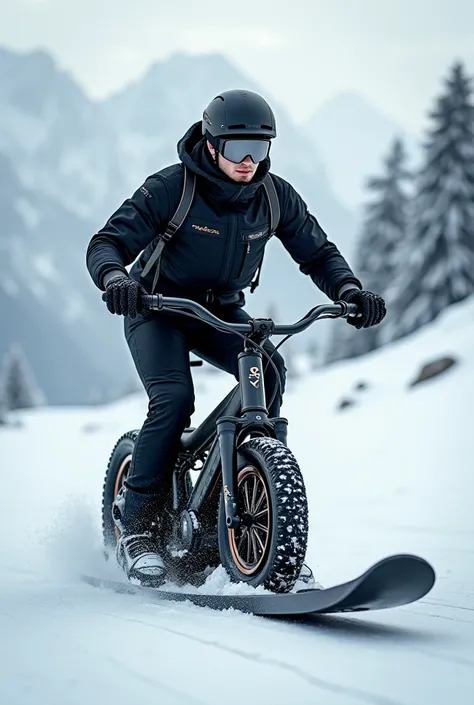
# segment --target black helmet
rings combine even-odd
[[[223,156],[231,161],[240,162],[249,153],[254,162],[259,162],[269,154],[270,140],[276,137],[276,126],[274,114],[267,102],[255,92],[242,90],[230,90],[222,93],[214,98],[203,112],[202,125],[202,133]]]
[[[215,137],[239,137],[248,138],[252,136],[263,139],[271,139],[276,137],[276,127],[275,118],[272,110],[266,101],[261,96],[254,92],[241,90],[229,90],[220,94],[213,99],[204,111],[202,122],[202,135],[208,133]]]

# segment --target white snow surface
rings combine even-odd
[[[474,477],[474,299],[452,307],[434,323],[405,340],[357,360],[306,374],[291,385],[281,412],[290,419],[289,445],[303,469],[310,507],[310,537],[307,558],[318,580],[327,586],[356,576],[377,560],[393,552],[416,552],[431,561],[438,573],[435,588],[420,602],[392,610],[291,621],[266,619],[232,611],[218,612],[184,603],[149,604],[144,597],[118,594],[81,583],[79,573],[122,577],[115,565],[102,563],[100,545],[100,503],[103,474],[111,449],[120,434],[141,425],[146,408],[145,396],[138,394],[106,407],[46,409],[17,413],[18,427],[0,428],[2,471],[0,527],[0,704],[5,705],[129,705],[133,702],[166,705],[287,705],[291,703],[331,705],[366,703],[377,705],[472,705],[474,699]],[[197,410],[193,421],[197,423],[235,382],[225,375],[206,375],[196,370]],[[410,389],[408,385],[423,363],[445,354],[454,354],[459,363],[439,378]],[[230,584],[221,568],[208,578],[204,591],[241,592],[243,587]],[[349,393],[357,402],[355,406],[337,413],[336,402]],[[370,385],[365,391],[352,391],[361,379]]]

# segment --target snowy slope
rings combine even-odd
[[[141,394],[111,406],[86,409],[47,410],[19,415],[24,427],[0,430],[3,505],[0,521],[0,634],[0,702],[10,705],[69,705],[150,702],[162,705],[294,703],[405,705],[472,705],[474,694],[473,452],[474,304],[472,300],[453,307],[419,334],[360,360],[308,375],[293,384],[282,409],[290,420],[289,444],[304,470],[311,510],[311,530],[308,560],[324,585],[352,577],[382,556],[397,551],[420,553],[433,562],[439,579],[433,591],[421,602],[389,612],[313,619],[305,622],[272,621],[231,612],[219,613],[186,605],[150,605],[138,598],[113,594],[81,584],[76,577],[79,570],[99,571],[98,512],[102,475],[111,447],[120,433],[140,425],[147,404]],[[197,422],[232,385],[232,379],[197,369]],[[422,364],[441,354],[455,354],[460,363],[442,377],[409,390],[407,386]],[[336,404],[347,392],[359,399],[358,406],[337,413]],[[370,383],[368,390],[351,393],[360,379]]]

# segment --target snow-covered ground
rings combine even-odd
[[[1,465],[0,560],[0,704],[5,705],[86,705],[149,703],[164,705],[271,705],[294,703],[405,705],[471,705],[474,701],[474,338],[474,300],[451,308],[441,319],[413,337],[363,359],[305,375],[290,386],[282,411],[290,420],[289,444],[303,467],[311,509],[311,532],[307,560],[324,586],[356,576],[382,556],[401,551],[421,554],[432,562],[438,574],[434,590],[420,602],[401,608],[359,615],[322,617],[304,621],[267,620],[235,612],[220,613],[184,604],[149,605],[143,598],[112,593],[80,583],[78,573],[103,571],[100,559],[99,513],[102,479],[111,448],[121,433],[141,425],[147,401],[140,394],[110,406],[85,409],[46,409],[19,415],[23,427],[0,429]],[[196,371],[197,411],[193,422],[198,422],[234,383],[231,378]],[[424,362],[444,354],[453,354],[460,362],[441,377],[411,389],[407,386]],[[337,412],[337,402],[349,393],[358,403],[353,407]],[[369,382],[366,391],[352,391],[360,380]]]

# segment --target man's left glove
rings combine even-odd
[[[359,316],[351,316],[346,319],[348,323],[358,329],[371,327],[380,323],[386,315],[386,308],[384,299],[380,296],[374,293],[367,291],[354,288],[345,291],[338,297],[347,303],[352,303],[357,305],[359,309]]]

